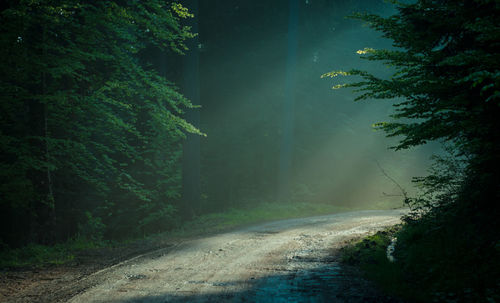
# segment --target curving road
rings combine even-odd
[[[332,257],[333,251],[351,238],[373,232],[386,226],[393,225],[400,221],[402,210],[389,210],[385,211],[362,211],[307,218],[277,221],[200,239],[183,242],[174,247],[157,251],[129,260],[88,277],[90,287],[74,297],[68,302],[76,303],[105,302],[363,302],[366,294],[357,294],[352,288],[353,282],[347,287],[342,283],[345,278],[338,264]]]

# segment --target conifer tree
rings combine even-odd
[[[458,156],[467,158],[468,189],[472,190],[474,203],[485,210],[499,203],[491,203],[493,198],[498,200],[499,173],[497,169],[500,155],[500,106],[500,8],[497,1],[451,1],[447,0],[433,1],[421,0],[411,4],[397,3],[398,13],[386,18],[371,14],[357,14],[352,17],[368,22],[369,26],[381,32],[385,38],[392,40],[394,48],[377,50],[370,48],[357,51],[364,59],[383,62],[395,71],[391,78],[383,79],[361,70],[327,72],[323,77],[360,76],[362,80],[337,85],[333,88],[350,87],[361,93],[355,100],[374,99],[396,99],[392,122],[377,123],[378,127],[386,131],[389,136],[397,136],[402,139],[394,149],[404,149],[434,140],[452,143]]]

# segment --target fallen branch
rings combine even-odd
[[[405,202],[408,198],[407,193],[401,185],[394,179],[387,174],[385,170],[381,167],[380,163],[376,160],[374,160],[380,170],[384,176],[388,178],[391,181],[400,189],[401,193],[402,194],[398,196],[403,196],[405,200]],[[389,195],[386,194],[384,193],[382,194],[389,196]],[[396,195],[392,195],[390,196],[395,196]]]

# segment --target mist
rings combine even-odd
[[[373,208],[402,206],[402,191],[386,175],[392,178],[411,194],[412,190],[411,177],[425,175],[430,154],[436,150],[437,146],[427,146],[397,153],[389,148],[397,143],[397,138],[388,138],[380,131],[374,131],[372,124],[388,120],[392,110],[392,101],[353,102],[356,94],[347,89],[332,90],[334,83],[329,79],[321,79],[321,75],[332,70],[359,68],[379,75],[390,76],[391,70],[384,65],[361,60],[356,51],[365,48],[391,48],[390,43],[358,21],[344,18],[354,12],[371,12],[386,15],[391,13],[392,6],[381,1],[320,1],[309,0],[300,2],[298,24],[298,44],[293,88],[294,104],[289,198],[294,201],[327,203],[341,206]],[[202,197],[206,206],[232,206],[279,199],[279,184],[278,175],[283,136],[288,25],[288,1],[205,1],[200,3],[199,21],[200,57],[201,122],[200,127],[208,136],[201,140]]]
[[[9,302],[178,302],[329,302],[338,300],[348,302],[489,302],[498,299],[499,264],[498,214],[500,151],[500,84],[499,1],[353,0],[194,0],[88,1],[56,0],[52,1],[4,1],[0,7],[0,90],[0,297]]]
[[[111,12],[101,2],[89,16],[83,8],[61,9],[62,14],[52,16],[53,6],[43,4],[47,9],[29,15],[17,14],[29,4],[12,4],[11,16],[16,22],[6,22],[4,75],[11,93],[3,95],[3,133],[9,134],[3,147],[5,155],[2,193],[10,202],[4,204],[4,241],[19,247],[30,242],[55,243],[80,235],[102,239],[127,238],[174,229],[199,216],[233,210],[248,210],[277,202],[284,210],[300,204],[331,208],[307,213],[311,215],[346,209],[394,208],[403,206],[403,193],[413,194],[412,177],[425,175],[430,155],[438,149],[438,145],[428,145],[406,151],[389,150],[399,141],[373,129],[372,124],[390,119],[395,100],[353,102],[358,94],[348,89],[331,89],[338,83],[321,76],[333,70],[361,69],[382,77],[390,77],[393,71],[383,64],[362,60],[356,51],[366,48],[391,48],[392,44],[360,22],[345,17],[356,12],[371,12],[383,15],[392,15],[394,8],[383,1],[349,1],[303,0],[255,1],[239,0],[193,1],[178,6],[158,7],[148,18],[162,23],[155,29],[141,17],[148,12],[145,7],[117,6]],[[119,9],[125,9],[138,20],[124,20]],[[104,22],[108,12],[114,14],[116,23]],[[41,26],[52,33],[46,37],[37,34]],[[348,77],[339,81],[357,81]],[[307,215],[299,211],[291,216]]]

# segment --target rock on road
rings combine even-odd
[[[343,276],[339,266],[331,257],[332,251],[348,240],[399,223],[403,210],[385,210],[383,211],[360,211],[323,216],[279,221],[263,224],[200,239],[182,242],[174,247],[156,251],[124,262],[88,277],[92,282],[92,286],[68,301],[74,303],[105,302],[358,302],[345,297],[349,290],[337,285]]]

